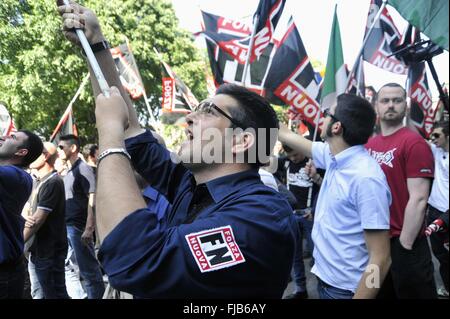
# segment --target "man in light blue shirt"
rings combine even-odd
[[[337,104],[324,112],[325,116],[321,130],[321,136],[327,143],[311,142],[285,129],[281,129],[279,137],[282,142],[312,158],[316,167],[326,169],[326,173],[322,184],[317,203],[315,221],[312,235],[315,246],[314,251],[315,264],[312,271],[319,279],[319,297],[325,299],[375,298],[390,266],[389,215],[389,206],[391,202],[391,195],[385,176],[376,161],[372,159],[363,146],[372,134],[376,116],[370,103],[354,95],[342,94],[337,98]]]

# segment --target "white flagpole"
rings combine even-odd
[[[246,78],[248,71],[250,59],[251,57],[254,44],[254,39],[256,31],[256,28],[259,21],[259,17],[260,16],[256,15],[253,20],[253,28],[249,44],[249,48],[247,56],[245,65],[244,66],[243,74],[241,82],[245,88],[246,84],[244,83],[246,82]]]
[[[387,0],[383,0],[383,2],[368,31],[363,41],[362,47],[361,48],[355,60],[357,62],[363,52],[365,46],[374,27],[380,18],[383,11],[387,4]],[[349,74],[347,80],[346,89],[349,85],[351,80],[352,74],[354,73],[356,64],[358,63],[355,62],[350,73]]]
[[[109,97],[109,86],[105,78],[97,61],[88,41],[83,31],[79,29],[74,29],[79,39],[87,58],[89,62],[103,94],[107,97]],[[64,0],[64,5],[70,5],[69,0]]]

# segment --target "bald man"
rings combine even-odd
[[[67,250],[67,238],[65,220],[65,198],[64,183],[55,170],[54,165],[58,155],[56,145],[45,141],[42,154],[30,165],[30,168],[35,170],[38,179],[36,187],[33,192],[31,204],[33,215],[26,218],[24,233],[24,238],[25,242],[29,241],[31,237],[35,234],[33,243],[30,248],[29,269],[31,285],[31,291],[33,299],[68,299],[65,282],[65,271],[64,267]]]

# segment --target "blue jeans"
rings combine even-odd
[[[311,239],[311,234],[313,223],[313,221],[309,221],[304,218],[300,215],[294,213],[294,216],[297,222],[299,229],[300,238],[294,255],[293,270],[293,277],[296,287],[296,292],[301,292],[306,291],[306,278],[304,262],[303,255],[303,233]],[[310,247],[309,241],[307,239],[308,249],[311,249],[311,253],[313,248],[314,247]]]
[[[334,287],[324,282],[319,278],[317,276],[318,282],[318,290],[319,298],[322,299],[352,299],[354,295],[352,291],[340,289],[341,288]]]
[[[93,241],[86,246],[81,240],[82,230],[75,226],[71,225],[67,225],[67,232],[69,244],[74,251],[79,268],[81,276],[85,282],[86,291],[89,299],[102,299],[105,288],[99,262],[95,255],[94,246]]]
[[[66,250],[55,252],[54,257],[44,258],[37,257],[31,254],[28,266],[32,288],[31,292],[33,299],[69,299],[66,288],[65,279],[65,256]]]

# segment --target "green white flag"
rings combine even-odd
[[[346,69],[344,63],[341,39],[340,30],[337,14],[337,5],[335,9],[329,46],[328,56],[323,87],[322,94],[322,102],[321,104],[322,110],[329,109],[332,105],[336,103],[337,96],[345,92],[347,80]]]
[[[433,41],[434,43],[449,51],[449,0],[389,0],[388,3],[394,7],[409,23],[417,28]]]

